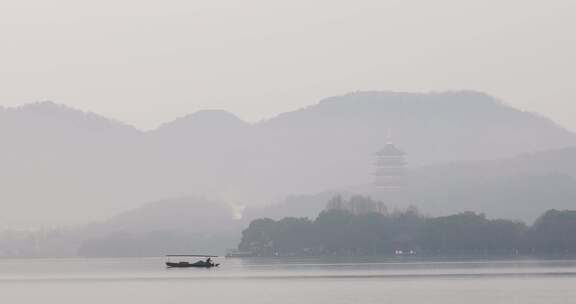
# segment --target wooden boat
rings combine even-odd
[[[166,262],[166,266],[170,268],[188,268],[192,267],[201,268],[208,268],[217,267],[220,265],[217,263],[207,263],[203,261],[199,261],[195,263],[183,262]]]
[[[169,268],[210,268],[217,267],[221,264],[217,263],[215,263],[208,261],[201,261],[203,260],[192,263],[185,261],[173,262],[169,261],[165,262],[166,266]],[[216,257],[218,256],[200,255],[167,255],[168,259],[170,257],[209,257],[207,258]]]

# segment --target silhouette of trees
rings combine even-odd
[[[261,256],[332,255],[352,256],[361,255],[396,255],[403,254],[430,256],[511,256],[531,254],[548,255],[576,255],[576,211],[565,211],[551,210],[542,215],[531,228],[524,223],[502,219],[488,219],[483,213],[465,212],[448,216],[432,217],[421,216],[415,208],[411,207],[406,210],[388,213],[384,205],[367,197],[355,196],[347,200],[338,195],[329,201],[325,209],[313,221],[306,218],[287,218],[277,221],[270,219],[260,219],[253,221],[244,232],[239,249]]]
[[[524,247],[523,239],[527,228],[524,223],[516,222],[505,220],[490,220],[486,218],[484,214],[479,214],[472,212],[465,212],[453,215],[427,219],[419,236],[418,242],[423,250],[430,255],[480,255],[507,254],[505,253],[515,254]]]
[[[535,253],[542,254],[554,254],[559,255],[568,254],[576,252],[576,211],[567,211],[549,210],[536,220],[535,224],[531,228],[529,233],[532,247]]]

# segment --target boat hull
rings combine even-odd
[[[178,262],[179,263],[170,262],[166,262],[166,266],[169,268],[210,268],[217,267],[220,265],[218,264],[214,264],[198,263]]]

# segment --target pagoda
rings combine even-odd
[[[376,169],[373,174],[375,178],[374,183],[379,190],[385,190],[390,191],[399,190],[402,188],[404,171],[406,163],[404,156],[406,154],[389,141],[382,149],[375,153],[377,158],[375,164]]]

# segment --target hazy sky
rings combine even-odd
[[[433,91],[471,89],[488,92],[519,108],[543,113],[576,131],[576,0],[431,0],[322,1],[304,0],[276,1],[168,0],[156,1],[134,0],[0,0],[0,105],[11,106],[41,100],[51,100],[85,110],[89,110],[148,129],[187,113],[206,108],[222,108],[233,112],[246,120],[253,121],[314,103],[324,97],[360,90]]]

